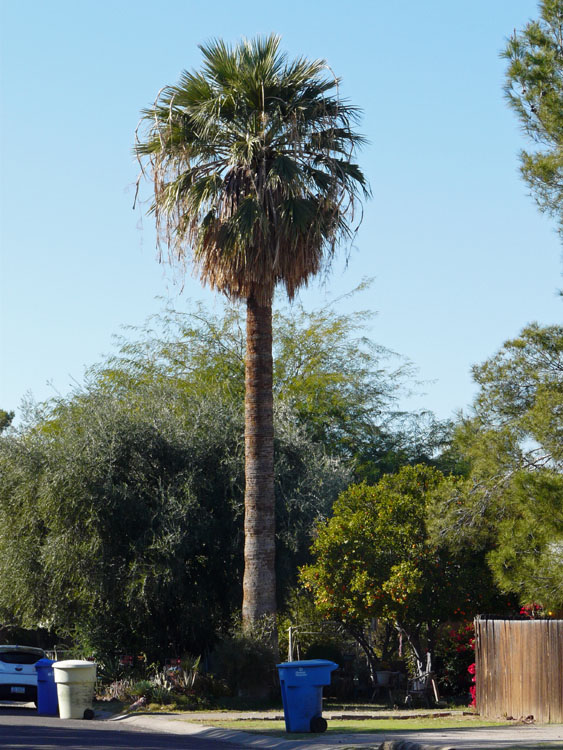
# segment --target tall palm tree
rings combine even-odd
[[[160,248],[167,247],[169,261],[183,263],[189,259],[202,282],[232,298],[247,300],[247,327],[245,421],[245,565],[243,585],[243,624],[248,625],[276,611],[272,369],[272,302],[276,284],[285,286],[289,299],[330,261],[341,238],[351,238],[354,207],[369,190],[364,175],[352,159],[356,147],[364,140],[351,129],[359,111],[338,97],[338,83],[322,60],[311,61],[301,58],[291,61],[279,50],[280,38],[274,35],[243,42],[233,48],[219,40],[200,47],[205,61],[200,72],[183,72],[177,85],[162,88],[153,106],[143,111],[144,131],[137,138],[136,151],[145,173],[149,172],[155,191],[151,210],[156,219]]]

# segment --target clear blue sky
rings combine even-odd
[[[290,0],[281,3],[178,0],[72,0],[0,0],[2,101],[1,194],[1,359],[0,408],[18,410],[22,396],[29,391],[39,400],[68,391],[90,365],[112,350],[112,337],[123,325],[140,323],[163,307],[158,297],[170,298],[177,309],[186,309],[188,297],[217,303],[189,276],[182,295],[171,273],[156,263],[153,221],[132,208],[137,166],[131,152],[139,111],[152,102],[161,86],[176,82],[181,71],[201,65],[197,44],[218,36],[235,43],[243,36],[276,32],[283,36],[282,46],[291,54],[325,58],[342,80],[341,93],[365,110],[361,128],[371,142],[359,158],[375,193],[347,265],[340,259],[324,285],[314,284],[300,299],[311,308],[354,287],[365,276],[376,277],[370,291],[345,304],[378,312],[371,333],[373,339],[411,359],[417,366],[427,394],[404,405],[431,408],[441,418],[469,405],[473,392],[469,367],[486,359],[529,321],[561,322],[561,246],[552,221],[539,214],[518,174],[517,152],[526,142],[502,95],[504,64],[499,55],[507,36],[538,14],[536,0],[429,0],[378,1]]]

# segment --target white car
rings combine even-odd
[[[46,655],[41,648],[13,645],[0,645],[0,700],[36,702],[37,698],[37,675],[34,664]]]

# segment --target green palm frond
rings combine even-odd
[[[162,89],[154,105],[142,111],[144,131],[134,150],[153,180],[155,214],[161,243],[167,245],[171,258],[183,260],[189,256],[203,281],[233,297],[253,297],[262,302],[270,302],[275,284],[284,284],[290,297],[330,260],[339,241],[351,237],[350,222],[356,201],[370,194],[367,182],[353,155],[366,140],[352,128],[359,118],[359,110],[337,96],[339,81],[332,77],[324,61],[299,58],[290,62],[280,48],[280,37],[273,35],[247,40],[233,47],[218,39],[200,47],[204,62],[199,72],[183,72],[177,84]]]

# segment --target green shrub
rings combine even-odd
[[[150,698],[151,703],[156,703],[160,705],[167,704],[171,703],[173,698],[172,694],[171,689],[165,686],[157,685],[151,685]]]
[[[153,684],[148,680],[140,680],[135,682],[129,687],[128,692],[129,697],[137,699],[143,697],[149,698],[152,694]]]
[[[263,622],[258,623],[252,631],[244,631],[238,626],[234,628],[232,633],[219,641],[213,653],[212,658],[215,673],[226,682],[232,696],[266,697],[273,693],[276,686],[276,667],[277,655],[274,644],[274,624],[266,617]]]

